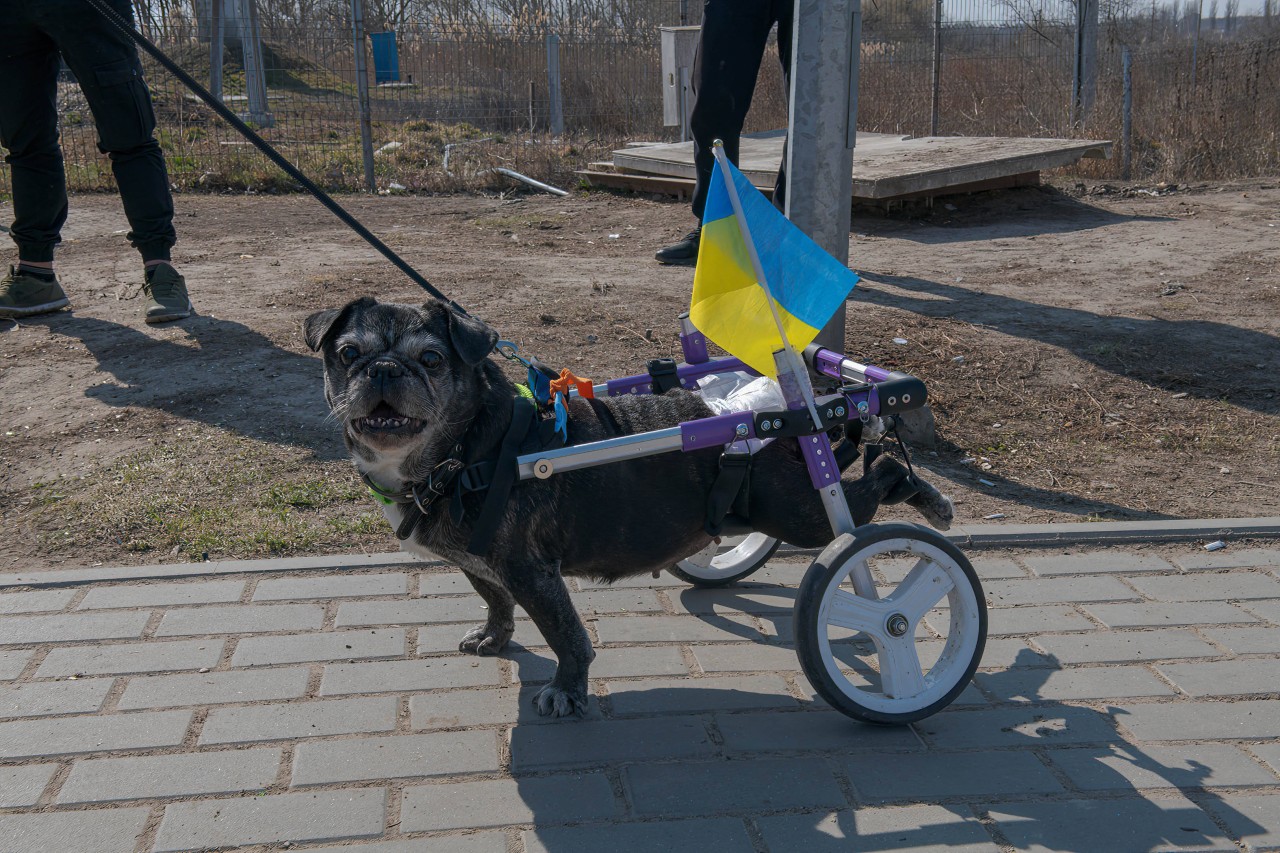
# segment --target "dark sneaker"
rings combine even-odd
[[[701,229],[700,225],[683,238],[680,242],[662,249],[655,254],[656,259],[662,264],[692,266],[696,265],[699,250]]]
[[[189,316],[194,311],[187,292],[184,278],[169,264],[160,264],[148,271],[143,289],[148,299],[145,309],[145,322],[152,324],[181,319]]]
[[[0,318],[26,317],[56,311],[68,305],[69,300],[54,276],[49,278],[19,271],[11,265],[8,273],[0,282]]]

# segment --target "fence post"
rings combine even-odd
[[[843,264],[848,261],[852,197],[852,159],[856,136],[857,96],[862,16],[860,0],[796,0],[793,30],[792,69],[789,105],[790,116],[787,161],[786,213],[792,222]],[[817,337],[818,344],[838,350],[844,346],[845,311],[839,309]]]
[[[1191,87],[1194,93],[1196,87],[1197,77],[1198,53],[1198,45],[1200,38],[1201,23],[1203,16],[1203,0],[1199,0],[1197,8],[1197,17],[1193,40],[1193,50],[1191,74]]]
[[[256,0],[244,0],[244,7],[247,17],[243,30],[242,41],[246,87],[249,106],[249,119],[260,127],[268,128],[275,124],[268,105],[264,61]]]
[[[1131,52],[1129,47],[1125,44],[1122,48],[1122,70],[1123,86],[1122,109],[1122,178],[1126,180],[1130,179],[1132,159],[1132,103]]]
[[[374,172],[374,158],[372,142],[371,108],[368,84],[366,41],[364,29],[362,0],[352,0],[352,13],[354,48],[354,63],[356,79],[364,177],[366,190],[370,192],[376,192]]]
[[[688,25],[688,0],[679,0],[679,22],[682,27]]]
[[[551,33],[546,38],[550,132],[554,136],[564,136],[564,124],[560,62],[560,35]]]
[[[209,89],[214,98],[222,101],[224,36],[223,5],[222,0],[210,0],[210,80]]]
[[[1074,125],[1085,121],[1095,99],[1097,73],[1096,66],[1098,19],[1099,7],[1098,0],[1076,0],[1077,10],[1073,91],[1070,122]]]
[[[936,137],[939,132],[940,92],[940,70],[942,47],[942,30],[943,0],[936,0],[935,7],[933,41],[931,106],[930,135]]]

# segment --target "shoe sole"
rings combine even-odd
[[[193,307],[189,304],[185,310],[153,315],[149,314],[144,317],[146,324],[155,324],[183,319],[189,317],[193,312]]]
[[[14,307],[8,307],[0,308],[0,317],[5,319],[31,316],[56,311],[69,305],[69,298],[64,298],[40,305],[20,308]]]
[[[679,259],[671,260],[660,258],[655,258],[661,265],[680,266],[696,266],[696,259]]]

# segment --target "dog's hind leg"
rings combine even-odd
[[[589,638],[571,601],[557,564],[535,564],[511,567],[507,573],[507,581],[515,600],[531,617],[557,657],[558,665],[552,681],[538,692],[533,700],[539,714],[555,716],[585,716],[588,701],[587,682],[589,666],[595,655]]]
[[[490,582],[464,571],[464,574],[487,605],[488,616],[485,624],[474,627],[464,636],[459,645],[459,651],[481,655],[496,655],[504,648],[514,632],[514,599],[508,591]]]

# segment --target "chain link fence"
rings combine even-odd
[[[328,189],[362,189],[366,184],[361,135],[361,89],[367,90],[375,184],[382,190],[452,191],[485,183],[490,168],[503,165],[547,180],[572,181],[572,171],[631,140],[673,140],[677,131],[663,126],[658,27],[698,24],[702,5],[688,0],[452,0],[430,3],[412,0],[134,0],[141,28],[191,74],[208,85],[303,170]],[[908,135],[1103,137],[1123,142],[1125,99],[1122,52],[1130,53],[1131,169],[1134,177],[1177,180],[1269,174],[1280,170],[1280,25],[1266,0],[1259,15],[1240,16],[1234,0],[1227,0],[1226,14],[1156,5],[1141,9],[1127,0],[1108,0],[1090,22],[1088,0],[863,0],[859,129]],[[172,180],[177,189],[289,191],[292,183],[161,68],[143,58]],[[75,81],[64,71],[58,90],[68,184],[85,192],[112,188],[109,164],[97,149],[91,113]],[[787,107],[773,45],[762,66],[747,130],[784,127]],[[1121,176],[1122,159],[1086,165],[1100,177]],[[357,56],[355,12],[364,26]],[[8,189],[8,169],[0,169],[0,193]]]

